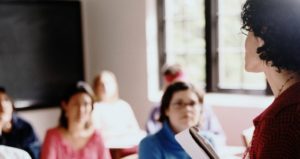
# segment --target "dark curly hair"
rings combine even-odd
[[[256,37],[260,37],[264,41],[264,45],[258,48],[257,52],[260,58],[266,62],[277,68],[279,72],[283,69],[291,71],[300,74],[300,0],[247,0],[243,6],[241,15],[242,23],[242,29],[248,31],[252,31]]]

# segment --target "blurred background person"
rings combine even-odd
[[[28,152],[33,159],[39,159],[40,149],[40,143],[37,136],[30,123],[21,118],[15,113],[14,112],[14,105],[12,100],[6,92],[5,88],[4,87],[0,87],[0,134],[1,132],[0,139],[0,144],[3,145],[9,146],[22,149]]]
[[[0,159],[31,159],[30,155],[25,151],[21,149],[13,147],[2,145],[0,145]]]
[[[139,126],[137,120],[131,107],[127,102],[119,98],[119,94],[117,80],[115,75],[109,71],[105,70],[101,72],[94,78],[93,87],[97,101],[95,104],[95,108],[93,114],[93,121],[97,129],[101,131],[106,146],[111,149],[116,148],[123,148],[120,155],[122,157],[130,154],[137,153],[138,144],[140,141],[146,134]],[[114,154],[111,155],[114,156]]]
[[[190,157],[183,149],[178,143],[175,139],[175,134],[176,134],[190,127],[195,126],[201,128],[203,120],[202,121],[203,110],[203,94],[198,91],[194,86],[188,83],[184,82],[175,82],[168,87],[163,95],[161,102],[160,112],[160,116],[159,121],[162,122],[162,128],[157,133],[148,136],[141,141],[139,147],[139,158],[142,159],[190,159]],[[213,137],[206,135],[209,133],[202,130],[199,132],[206,137],[213,145]]]
[[[58,126],[47,131],[42,149],[41,159],[111,159],[108,149],[105,148],[101,135],[98,131],[95,130],[92,124],[91,117],[94,102],[93,97],[93,93],[91,87],[87,84],[83,82],[79,82],[70,87],[68,91],[63,98],[61,102],[61,114]]]
[[[216,149],[220,149],[224,146],[226,145],[226,137],[223,129],[220,123],[211,106],[207,105],[204,104],[203,109],[203,121],[201,129],[202,130],[214,135],[215,141],[215,147]],[[186,73],[184,71],[182,66],[178,64],[167,64],[162,68],[163,80],[164,84],[163,85],[163,91],[171,84],[179,81],[188,82],[189,80]],[[162,126],[162,124],[159,120],[160,114],[160,103],[158,103],[152,110],[146,125],[146,129],[148,133],[149,134],[153,134],[160,130]]]
[[[162,71],[163,81],[163,87],[162,91],[163,91],[171,84],[177,81],[187,81],[187,78],[185,73],[184,72],[182,67],[178,64],[165,64],[162,68],[161,73]],[[160,113],[160,103],[156,103],[153,107],[150,113],[150,115],[147,121],[146,126],[146,130],[148,134],[153,134],[160,130],[162,126],[158,119],[159,119]]]

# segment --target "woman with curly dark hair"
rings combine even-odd
[[[243,23],[242,28],[248,32],[245,47],[246,51],[245,62],[245,67],[248,72],[264,72],[272,90],[275,96],[273,103],[262,113],[254,119],[255,130],[253,136],[252,143],[248,155],[252,159],[280,159],[278,158],[291,159],[300,158],[300,68],[300,0],[247,0],[243,7],[241,18]]]

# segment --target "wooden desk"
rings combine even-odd
[[[134,147],[126,148],[112,148],[108,149],[110,150],[110,152],[112,159],[122,159],[120,158],[128,156],[130,155],[137,154],[138,148],[138,146],[132,146]]]
[[[109,148],[112,158],[113,159],[120,159],[125,156],[127,156],[133,154],[137,154],[138,149],[138,145],[141,140],[146,136],[146,132],[142,131],[141,132],[131,135],[112,137],[108,139],[106,139],[105,144],[106,147]]]

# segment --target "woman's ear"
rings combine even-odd
[[[265,43],[264,40],[259,37],[257,37],[258,45],[258,47],[262,47],[264,44]]]

